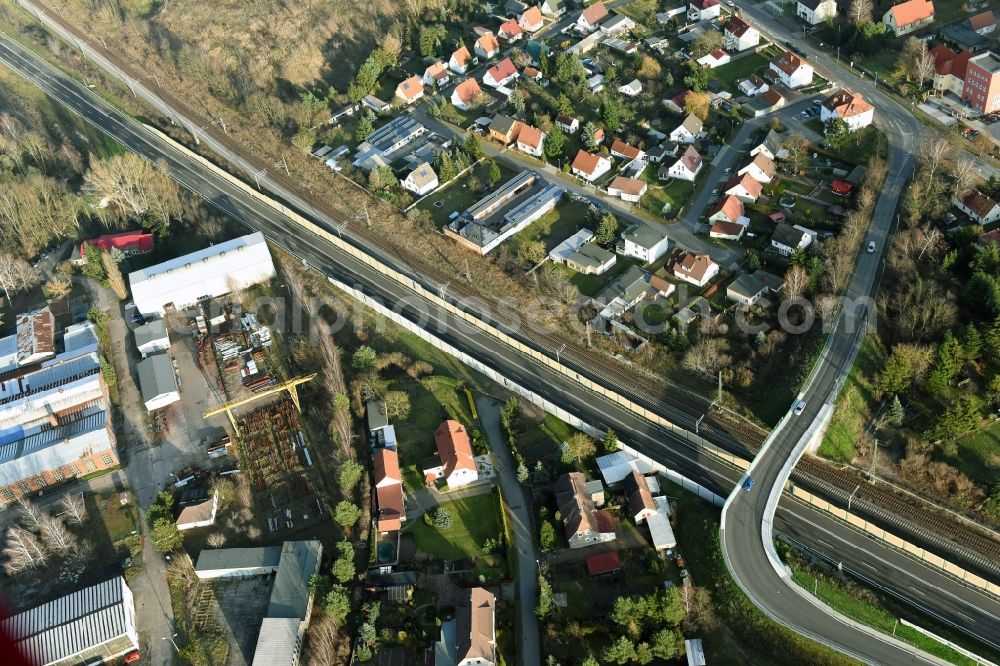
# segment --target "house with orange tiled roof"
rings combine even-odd
[[[607,191],[609,195],[618,197],[625,201],[634,202],[638,202],[648,189],[647,181],[638,179],[621,176],[617,176],[608,186]]]
[[[509,19],[500,26],[498,30],[498,34],[499,38],[504,40],[508,43],[513,43],[521,39],[523,35],[522,30],[518,22],[513,18]]]
[[[747,225],[721,220],[712,223],[709,232],[709,237],[715,239],[739,241],[747,230]]]
[[[451,99],[452,104],[457,108],[463,110],[467,110],[476,104],[476,100],[484,93],[475,79],[470,78],[458,84],[452,92]]]
[[[541,11],[538,6],[533,6],[527,10],[518,17],[518,23],[521,29],[527,32],[532,33],[540,30],[543,26],[543,20]]]
[[[675,277],[700,287],[704,286],[719,273],[720,267],[708,255],[696,253],[692,251],[683,251],[674,258],[672,270]]]
[[[982,36],[993,32],[996,27],[996,18],[991,10],[986,10],[967,19],[965,23],[973,31]]]
[[[748,174],[760,183],[770,183],[773,179],[776,173],[776,167],[775,163],[762,153],[758,153],[750,163],[738,170],[737,175],[741,176]]]
[[[610,154],[614,157],[620,158],[624,160],[634,160],[643,157],[644,153],[642,150],[616,138],[612,143],[610,150]]]
[[[734,195],[727,195],[717,203],[714,207],[709,210],[708,221],[713,222],[719,221],[744,224],[749,224],[749,218],[745,217],[745,211],[743,202]]]
[[[571,549],[615,540],[618,521],[609,511],[597,509],[590,492],[588,494],[586,477],[581,472],[570,472],[558,478],[553,487],[556,503],[562,518],[566,537]]]
[[[449,490],[471,484],[479,479],[478,472],[469,437],[464,425],[454,420],[446,420],[433,432],[438,454],[421,465],[424,477],[429,485],[443,479]]]
[[[971,51],[965,50],[957,53],[942,43],[930,49],[928,53],[934,60],[935,71],[932,81],[933,90],[951,92],[956,95],[961,96],[963,89],[969,60],[973,55]]]
[[[483,77],[483,83],[488,86],[496,88],[506,85],[516,79],[519,75],[516,67],[510,58],[506,58],[489,68]]]
[[[687,15],[689,21],[693,21],[700,22],[713,20],[719,18],[721,13],[721,5],[720,0],[689,0]]]
[[[546,133],[530,125],[522,123],[516,139],[516,147],[522,152],[537,157],[541,157],[543,153],[544,141],[546,137]]]
[[[374,504],[373,519],[378,532],[389,532],[401,530],[401,524],[405,519],[404,496],[397,450],[385,448],[378,448],[373,455],[373,482],[375,490],[373,496]]]
[[[448,66],[451,71],[457,74],[464,74],[468,69],[470,65],[475,63],[467,47],[463,45],[450,55]]]
[[[666,174],[670,177],[677,178],[682,180],[691,181],[695,180],[703,165],[702,157],[694,147],[689,145],[675,163],[666,170]]]
[[[457,644],[454,660],[449,660],[457,666],[493,666],[498,663],[496,652],[495,606],[496,596],[484,588],[476,587],[465,592],[457,607],[455,620]]]
[[[884,13],[883,22],[896,36],[906,35],[930,24],[934,18],[934,3],[930,0],[908,0],[892,7]]]
[[[600,25],[605,20],[609,17],[609,13],[603,2],[599,1],[591,5],[582,11],[577,20],[576,25],[579,30],[588,33],[594,32]]]
[[[752,177],[748,172],[742,175],[735,175],[725,184],[723,193],[734,197],[745,203],[755,203],[757,199],[762,193],[762,184]]]
[[[499,43],[493,32],[484,32],[476,41],[474,45],[474,51],[478,57],[485,58],[491,58],[495,56],[499,53],[500,47]]]
[[[852,132],[872,124],[874,116],[874,107],[864,99],[861,93],[856,93],[846,88],[842,88],[824,100],[820,108],[821,113],[820,118],[823,123],[838,117],[846,122]]]
[[[602,156],[593,154],[581,149],[580,148],[571,166],[571,172],[589,182],[592,182],[599,178],[611,169],[611,164],[609,160]]]
[[[447,65],[441,61],[437,61],[426,68],[422,79],[425,86],[430,86],[439,88],[445,86],[450,80],[450,73]]]
[[[424,95],[423,83],[420,77],[414,75],[399,83],[395,92],[395,96],[405,105],[411,104]]]

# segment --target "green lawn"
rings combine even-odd
[[[711,71],[712,78],[720,82],[726,90],[731,92],[736,89],[737,82],[754,73],[759,74],[768,68],[769,58],[761,53],[756,53],[735,60],[727,64],[716,68]]]
[[[971,666],[980,662],[968,658],[942,643],[927,636],[910,627],[897,623],[897,617],[881,607],[857,597],[864,591],[858,591],[854,593],[834,579],[804,571],[796,562],[796,557],[789,562],[793,572],[793,580],[801,587],[816,595],[822,602],[844,615],[860,623],[903,641],[950,663],[962,666]],[[972,650],[980,650],[979,646],[971,645]]]
[[[88,498],[94,503],[86,502],[90,519],[100,519],[109,538],[112,543],[131,536],[133,532],[139,530],[138,520],[134,504],[134,497],[129,493],[129,499],[127,504],[121,505],[118,491],[107,491],[92,495]]]
[[[531,241],[538,240],[543,242],[547,252],[588,224],[587,217],[588,205],[565,197],[556,208],[531,224],[508,241],[511,251],[516,251],[521,244]]]
[[[465,395],[455,388],[453,379],[449,377],[431,377],[414,380],[409,378],[392,381],[391,389],[403,391],[409,395],[411,406],[410,416],[406,419],[395,419],[394,424],[401,458],[407,464],[417,465],[424,459],[434,454],[436,450],[433,434],[442,421],[448,418],[454,419],[472,428],[473,421]]]
[[[834,413],[829,427],[818,450],[819,456],[838,462],[850,462],[856,456],[856,442],[871,411],[871,406],[874,399],[874,388],[871,380],[882,352],[876,337],[868,336],[865,340],[852,370],[837,399]]]
[[[496,537],[502,532],[498,520],[498,497],[493,493],[441,503],[441,507],[446,508],[453,516],[453,525],[449,530],[441,531],[423,522],[422,518],[408,523],[407,529],[413,536],[418,550],[444,560],[456,560],[480,555],[487,539]]]
[[[569,438],[575,430],[568,424],[551,414],[546,414],[541,422],[530,422],[520,424],[524,431],[518,438],[518,449],[524,457],[529,468],[534,468],[535,463],[539,460],[546,459],[558,460],[561,455],[561,444]]]
[[[955,465],[964,473],[978,482],[993,486],[1000,477],[1000,422],[995,422],[957,441],[957,454],[952,458],[947,458],[949,462]]]
[[[488,183],[488,175],[489,169],[485,161],[476,165],[472,170],[462,177],[450,182],[445,188],[425,197],[416,207],[429,211],[435,224],[439,227],[446,225],[452,212],[460,213],[482,198],[486,194],[481,190],[475,191],[468,187],[470,177],[475,176],[479,181],[481,187],[485,187]],[[514,171],[498,162],[502,176],[501,184],[516,175]]]
[[[694,183],[678,179],[673,179],[669,181],[659,181],[657,174],[659,165],[651,164],[643,172],[642,177],[649,185],[647,192],[640,201],[640,207],[660,216],[664,206],[669,203],[671,212],[675,213],[682,208],[694,190]]]
[[[873,126],[869,126],[853,133],[851,139],[844,145],[839,148],[830,147],[823,151],[831,156],[854,165],[862,165],[867,164],[871,157],[878,152],[884,153],[888,144],[883,133]],[[808,122],[806,126],[813,127],[808,123],[818,123],[817,119]],[[822,124],[818,132],[822,135]]]

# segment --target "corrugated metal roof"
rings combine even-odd
[[[0,621],[0,625],[7,634],[17,638],[17,643],[30,663],[42,665],[69,658],[83,651],[134,632],[134,617],[125,603],[127,587],[123,578],[118,577],[84,589]]]
[[[310,593],[309,582],[311,578],[318,570],[322,547],[318,540],[285,542],[283,546],[279,566],[272,591],[266,617],[295,617],[301,620],[305,618]]]
[[[252,666],[270,666],[294,663],[298,652],[297,637],[300,620],[296,618],[273,618],[269,617],[263,619],[255,650]]]
[[[79,461],[83,456],[114,448],[107,426],[107,411],[96,405],[87,408],[57,427],[34,431],[26,437],[8,443],[0,447],[0,484],[6,485]]]
[[[240,237],[202,249],[192,253],[163,262],[129,274],[129,282],[133,287],[138,282],[153,279],[179,269],[183,269],[190,265],[212,260],[230,251],[265,243],[262,233],[256,231],[255,233]]]

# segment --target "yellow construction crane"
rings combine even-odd
[[[241,398],[229,401],[217,407],[205,411],[202,417],[207,418],[223,412],[227,415],[236,435],[241,436],[239,429],[232,410],[236,408],[270,395],[284,391],[287,391],[297,411],[301,414],[301,408],[297,391],[297,386],[310,381],[316,377],[316,372],[305,376],[293,378],[275,385],[263,391]]]

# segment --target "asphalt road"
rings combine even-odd
[[[733,577],[753,601],[775,620],[849,655],[872,664],[939,663],[937,659],[852,622],[815,603],[797,589],[773,549],[773,517],[778,498],[805,447],[811,427],[819,420],[825,404],[833,403],[863,341],[869,313],[874,314],[873,296],[877,288],[888,238],[896,222],[896,206],[915,165],[913,154],[925,129],[906,110],[862,80],[840,69],[834,72],[822,65],[829,56],[801,40],[794,40],[822,76],[860,90],[876,107],[876,125],[887,135],[890,144],[886,180],[880,192],[863,246],[874,240],[878,251],[871,253],[862,250],[846,293],[842,314],[815,369],[799,397],[806,405],[800,416],[790,412],[770,436],[748,472],[757,482],[748,493],[738,488],[731,493],[723,515],[722,548]],[[790,37],[779,21],[758,7],[744,7],[744,12],[779,44]],[[873,566],[871,558],[857,557],[856,567]],[[942,593],[931,593],[935,604],[944,601]]]
[[[251,228],[262,230],[269,239],[320,269],[363,285],[367,292],[390,303],[416,302],[416,296],[397,284],[388,281],[317,238],[305,237],[293,224],[274,209],[253,198],[113,109],[73,80],[47,66],[14,42],[0,37],[0,59],[56,99],[134,151],[151,159],[162,160],[170,174],[186,187]],[[491,338],[439,312],[428,311],[425,327],[505,373],[510,379],[532,389],[599,428],[613,426],[625,442],[709,488],[724,493],[736,483],[740,473],[690,443],[581,388],[571,379],[553,373],[499,344]],[[859,552],[859,563],[871,554],[874,579],[901,592],[927,598],[927,607],[952,624],[1000,645],[1000,607],[996,600],[930,570],[896,550],[852,532],[837,520],[792,503],[781,506],[777,517],[788,520],[801,538],[820,551],[829,534],[838,533]],[[849,549],[842,544],[835,544],[830,556]],[[408,316],[416,316],[411,307],[400,308]]]

